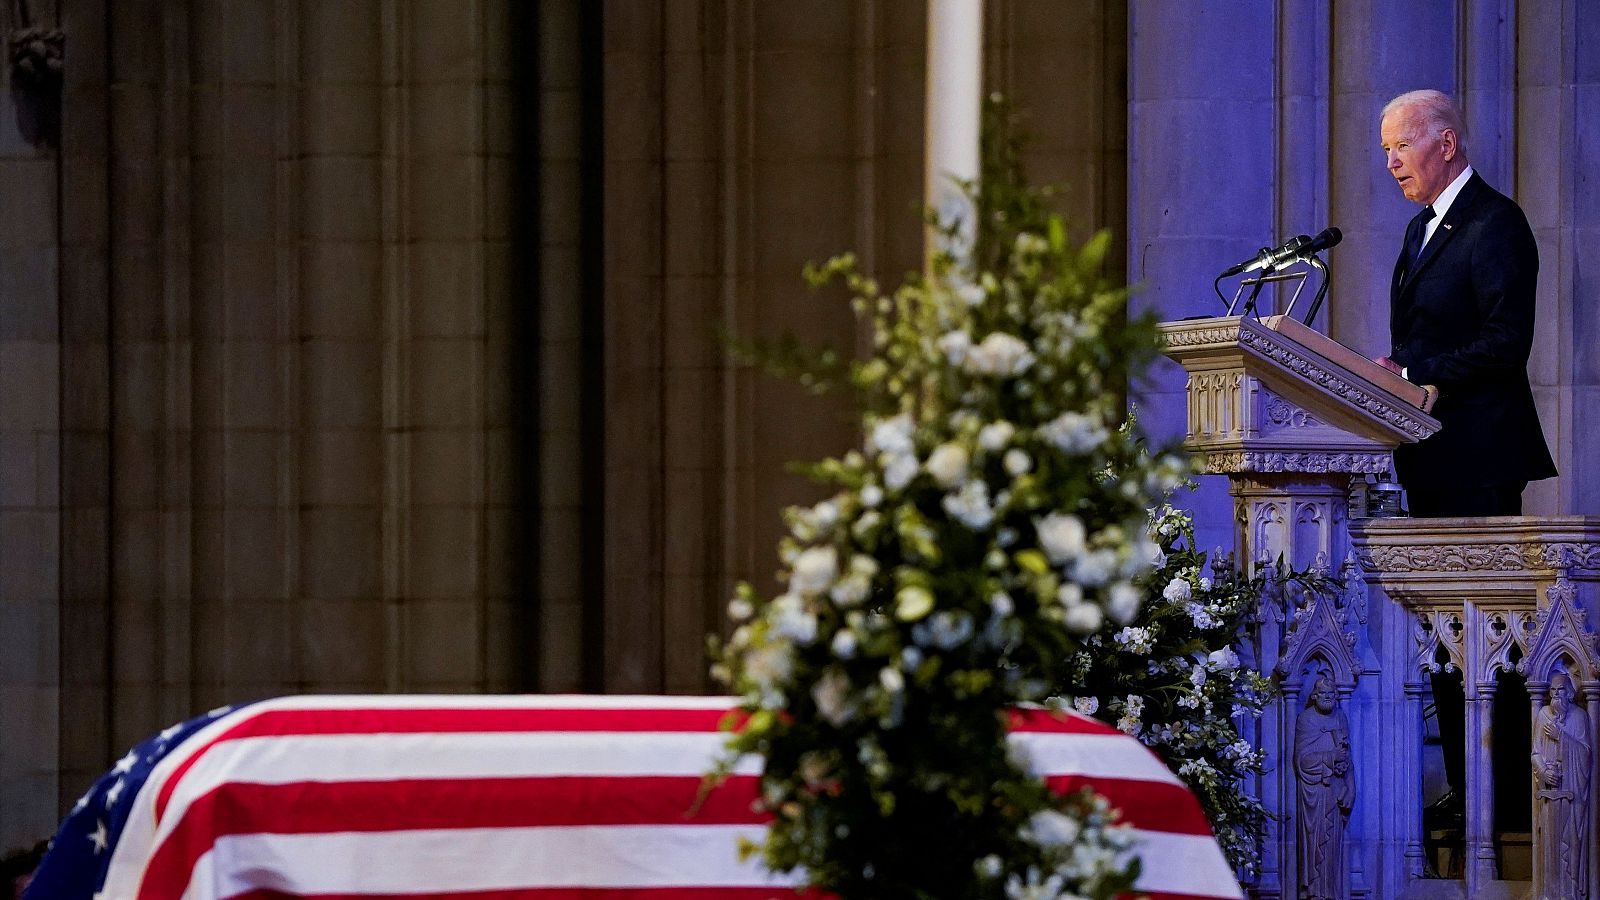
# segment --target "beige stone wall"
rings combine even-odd
[[[122,749],[169,722],[224,703],[302,691],[707,691],[703,636],[720,628],[734,581],[771,582],[782,506],[817,499],[817,488],[785,472],[787,462],[840,452],[858,440],[846,406],[731,363],[717,334],[796,335],[853,351],[863,338],[841,295],[806,289],[801,265],[849,248],[886,281],[919,267],[925,10],[921,0],[808,0],[804,2],[509,0],[62,0],[48,9],[69,32],[63,135],[59,151],[22,142],[0,98],[0,698],[0,846],[35,838]],[[1038,177],[1069,184],[1064,203],[1080,226],[1123,223],[1124,8],[1114,0],[991,2],[989,84],[1014,96],[1037,137],[1030,160]]]

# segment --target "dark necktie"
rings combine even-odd
[[[1435,215],[1432,205],[1428,205],[1415,216],[1408,227],[1405,246],[1405,254],[1406,268],[1408,274],[1413,270],[1416,260],[1423,247],[1427,223],[1433,219]]]

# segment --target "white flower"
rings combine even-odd
[[[883,496],[882,489],[874,484],[868,484],[861,489],[860,494],[861,503],[868,508],[875,508],[882,502]]]
[[[934,449],[928,459],[925,467],[939,485],[947,488],[960,484],[965,480],[968,464],[968,454],[964,448],[954,443],[945,443]]]
[[[904,677],[898,668],[892,667],[883,667],[879,673],[879,681],[884,690],[892,694],[897,694],[904,690]]]
[[[1109,580],[1116,570],[1116,553],[1109,549],[1100,549],[1081,556],[1075,562],[1072,572],[1074,578],[1088,586],[1099,586]]]
[[[793,666],[793,657],[787,644],[771,643],[754,648],[745,658],[745,674],[764,692],[769,691],[779,683],[787,681],[791,677]]]
[[[935,599],[928,589],[915,585],[910,585],[900,589],[896,595],[895,616],[900,620],[906,622],[917,622],[931,612],[935,604]]]
[[[851,532],[858,538],[862,538],[878,526],[881,521],[881,516],[877,511],[869,509],[860,516],[852,527]]]
[[[1075,820],[1058,811],[1047,809],[1035,813],[1029,820],[1028,827],[1036,843],[1045,847],[1058,847],[1070,845],[1077,840],[1081,829]]]
[[[848,677],[837,669],[829,669],[815,684],[812,691],[813,698],[821,715],[835,727],[845,725],[854,715],[854,705],[850,701],[850,683]]]
[[[1026,231],[1017,233],[1014,243],[1014,250],[1021,255],[1036,255],[1044,253],[1050,247],[1044,238]]]
[[[846,660],[854,658],[857,648],[857,640],[854,633],[846,628],[835,633],[830,645],[833,655],[840,659]]]
[[[1002,376],[1014,376],[1022,374],[1034,363],[1034,357],[1024,342],[1012,335],[999,331],[991,333],[975,347],[970,349],[961,367],[970,374]]]
[[[1032,461],[1026,452],[1018,448],[1012,448],[1005,453],[1002,462],[1007,473],[1015,477],[1025,474],[1032,469]]]
[[[961,328],[949,332],[940,337],[937,342],[940,349],[951,364],[959,366],[965,360],[972,345],[971,337],[969,333]]]
[[[993,853],[979,860],[976,866],[976,870],[980,877],[987,879],[997,878],[1003,870],[1000,858]]]
[[[869,438],[870,449],[878,453],[895,455],[911,453],[914,449],[912,438],[914,430],[914,424],[910,415],[903,413],[891,418],[878,421],[873,426]]]
[[[920,468],[915,456],[909,453],[894,453],[880,458],[884,461],[884,479],[886,486],[893,490],[898,490],[906,486],[916,475]]]
[[[1119,730],[1131,736],[1137,737],[1141,733],[1143,726],[1139,719],[1133,716],[1124,715],[1118,719],[1116,726]]]
[[[838,559],[836,550],[831,546],[811,547],[801,553],[794,562],[790,583],[790,588],[799,592],[803,595],[814,595],[822,592],[832,585],[838,574]]]
[[[1153,646],[1153,636],[1149,628],[1128,626],[1123,628],[1114,635],[1114,640],[1127,651],[1140,654],[1146,654],[1150,652]]]
[[[990,452],[996,452],[1006,447],[1015,433],[1016,429],[1012,424],[1003,419],[985,426],[980,430],[977,439],[979,446],[983,449]]]
[[[1207,666],[1215,670],[1222,671],[1232,670],[1238,668],[1240,664],[1240,658],[1232,648],[1224,647],[1210,653],[1207,658]]]
[[[901,649],[900,668],[906,672],[914,672],[922,663],[924,658],[921,650],[914,646],[908,646]]]
[[[1186,605],[1186,609],[1195,627],[1203,630],[1216,627],[1218,623],[1207,608],[1198,603],[1192,602]]]
[[[1057,592],[1057,600],[1064,606],[1069,607],[1084,603],[1084,592],[1082,586],[1073,582],[1067,582],[1060,585]]]
[[[843,608],[848,608],[856,606],[863,602],[870,592],[870,577],[853,572],[835,582],[828,594],[835,604]]]
[[[1097,605],[1090,603],[1079,603],[1067,607],[1065,611],[1064,622],[1068,629],[1079,634],[1087,634],[1099,630],[1103,621],[1103,613]]]
[[[979,531],[987,528],[993,521],[994,511],[989,501],[987,486],[984,482],[975,480],[967,483],[958,492],[945,495],[942,501],[942,505],[945,511],[972,530]]]
[[[1048,442],[1067,453],[1082,454],[1092,451],[1101,445],[1109,436],[1109,432],[1097,417],[1073,412],[1065,412],[1039,428],[1038,433]]]
[[[1078,697],[1074,698],[1073,703],[1074,708],[1079,712],[1085,715],[1092,715],[1099,710],[1099,701],[1097,697],[1090,696],[1088,697]]]
[[[1197,689],[1201,688],[1207,681],[1207,671],[1205,667],[1201,666],[1195,666],[1191,671],[1190,676],[1190,680],[1193,687]]]
[[[1036,521],[1036,529],[1040,546],[1050,561],[1058,565],[1071,561],[1083,553],[1086,547],[1087,530],[1081,519],[1072,514],[1052,513]]]
[[[1005,591],[1000,591],[991,596],[990,600],[991,610],[994,615],[1001,617],[1010,616],[1015,610],[1014,600]]]
[[[1212,589],[1213,581],[1208,577],[1203,577],[1199,580],[1200,586],[1200,590],[1203,592],[1208,592]]]
[[[1136,717],[1140,716],[1145,705],[1145,698],[1141,695],[1135,695],[1131,694],[1126,696],[1123,703],[1126,714]]]
[[[981,304],[986,299],[986,293],[983,287],[975,283],[964,281],[959,281],[952,285],[953,292],[969,307]]]
[[[1188,581],[1180,577],[1174,577],[1163,590],[1163,597],[1172,603],[1188,602],[1192,597],[1192,588]]]
[[[817,528],[824,530],[830,527],[838,521],[840,512],[838,504],[831,500],[819,503],[811,509],[812,521]]]
[[[930,645],[943,650],[949,650],[966,642],[974,634],[974,624],[970,616],[963,612],[944,610],[933,615],[913,628],[913,638],[918,644]]]
[[[1131,622],[1137,614],[1142,601],[1142,596],[1139,590],[1127,582],[1119,582],[1111,587],[1107,601],[1107,611],[1113,620],[1119,623]]]
[[[728,603],[728,615],[733,622],[741,622],[750,618],[753,614],[753,607],[749,601],[741,597],[736,597]]]
[[[809,645],[816,637],[818,626],[817,616],[805,609],[802,598],[792,593],[786,593],[774,599],[769,612],[773,631],[801,645]]]

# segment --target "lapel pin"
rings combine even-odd
[[[1443,227],[1447,230],[1451,230],[1452,226],[1450,223],[1442,223],[1442,227]]]

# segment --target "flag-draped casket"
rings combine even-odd
[[[28,894],[29,899],[364,897],[571,898],[752,900],[797,895],[792,877],[772,875],[737,853],[738,838],[761,838],[765,818],[752,809],[760,760],[747,758],[726,783],[702,797],[702,777],[724,753],[719,725],[733,704],[728,698],[559,696],[307,696],[271,700],[215,712],[168,729],[130,751],[82,798],[63,824]],[[1155,757],[1131,738],[1086,717],[1029,711],[1015,715],[1012,736],[1036,771],[1061,791],[1090,786],[1106,795],[1136,829],[1144,869],[1138,887],[1157,897],[1239,897],[1239,891],[1195,799]]]

